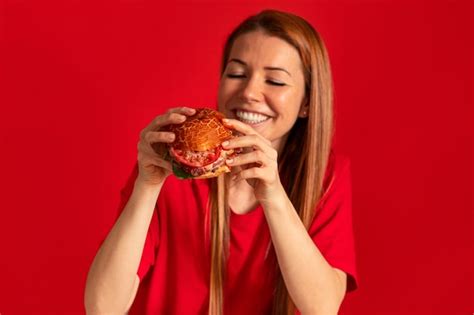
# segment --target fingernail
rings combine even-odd
[[[229,141],[224,141],[222,144],[222,146],[225,146],[229,145]]]
[[[232,159],[227,159],[226,162],[230,164],[233,163],[234,160]]]
[[[225,119],[222,119],[223,122],[229,124],[230,124],[230,123],[229,119],[223,118]]]

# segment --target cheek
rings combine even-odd
[[[218,96],[219,100],[222,98],[225,93],[224,94],[225,89],[225,85],[223,81],[221,81],[219,82],[218,91]]]
[[[299,110],[299,105],[301,101],[296,93],[290,92],[292,91],[287,91],[287,92],[275,94],[273,98],[274,102],[278,108],[277,110],[284,114],[288,115],[293,116],[293,114]]]
[[[231,98],[233,94],[234,94],[236,89],[230,84],[224,80],[220,83],[218,93],[218,98],[220,105],[222,102],[222,106],[229,98]]]
[[[224,111],[224,105],[227,103],[229,94],[227,90],[228,90],[227,86],[222,82],[221,82],[218,89],[218,110],[222,112]]]

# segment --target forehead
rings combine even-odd
[[[245,34],[238,37],[235,41],[232,47],[229,58],[237,58],[242,60],[248,64],[256,67],[273,66],[277,66],[286,68],[290,71],[294,72],[302,69],[302,64],[297,49],[279,37],[274,36],[270,36],[260,31],[257,31]]]

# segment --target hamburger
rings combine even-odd
[[[225,160],[236,155],[241,152],[241,149],[237,150],[233,149],[226,150],[220,145],[225,141],[235,137],[233,130],[229,129],[223,124],[222,119],[225,118],[223,114],[210,108],[198,108],[194,115],[187,117],[186,121],[181,124],[173,124],[165,126],[163,130],[175,133],[175,141],[167,144],[167,149],[165,152],[165,159],[171,162],[174,174],[179,178],[183,179],[192,178],[199,179],[215,177],[226,172],[230,172],[230,168],[226,165]]]

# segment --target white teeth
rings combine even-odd
[[[242,120],[245,120],[246,122],[253,123],[259,123],[264,121],[270,118],[270,117],[265,115],[254,113],[247,112],[245,111],[237,110],[236,112],[236,116]]]

